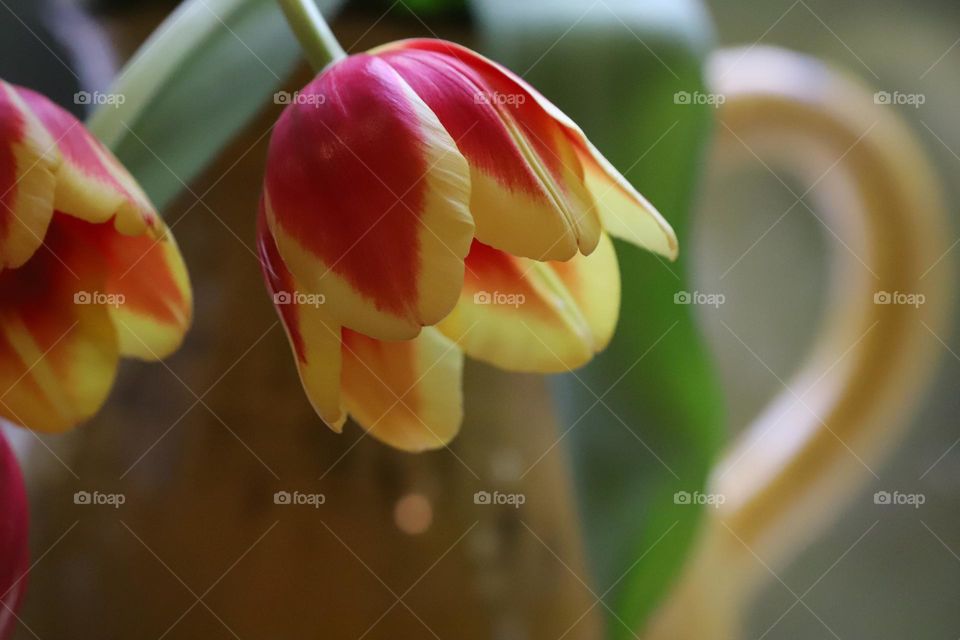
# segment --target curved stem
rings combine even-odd
[[[347,55],[333,34],[330,28],[313,0],[278,0],[279,5],[302,48],[305,56],[315,70],[319,71],[331,63],[346,57]]]

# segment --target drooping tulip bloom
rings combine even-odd
[[[1,430],[0,433],[0,640],[4,640],[10,636],[15,625],[17,607],[24,589],[29,561],[28,538],[28,511],[24,485],[18,464]]]
[[[267,283],[288,333],[303,384],[316,411],[327,424],[339,432],[348,414],[376,437],[401,449],[420,450],[444,446],[456,433],[462,420],[461,373],[464,354],[509,370],[559,373],[585,364],[610,341],[619,311],[620,281],[610,234],[673,259],[678,249],[673,231],[653,207],[603,158],[574,123],[519,77],[468,49],[438,40],[401,41],[333,63],[293,97],[272,131],[258,229],[259,247]]]
[[[93,137],[75,117],[35,92],[0,81],[0,416],[30,428],[45,431],[64,431],[91,416],[106,401],[121,355],[151,360],[166,356],[178,346],[190,321],[192,302],[185,267],[176,244],[138,184],[109,151]]]

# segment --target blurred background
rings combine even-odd
[[[773,581],[757,604],[747,638],[815,638],[952,638],[958,636],[960,617],[951,603],[960,589],[960,520],[958,516],[960,411],[958,344],[956,336],[942,335],[943,360],[934,386],[915,417],[908,436],[885,466],[873,468],[877,475],[824,537],[794,561],[781,576],[786,585]],[[960,82],[955,72],[960,62],[960,5],[935,1],[772,1],[717,0],[708,3],[722,44],[768,43],[814,54],[880,91],[923,94],[927,101],[919,107],[903,106],[898,109],[934,160],[955,214],[960,202],[960,131],[953,113],[960,97]],[[719,285],[738,301],[702,318],[722,370],[733,425],[746,425],[768,399],[782,388],[776,378],[721,325],[722,317],[779,377],[786,379],[814,334],[824,290],[828,236],[818,221],[804,209],[797,206],[744,257]],[[787,191],[761,169],[754,177],[762,197],[730,197],[714,210],[713,203],[702,203],[697,246],[700,278],[715,282],[794,201]],[[873,504],[874,491],[895,489],[928,497],[921,509],[892,510]],[[802,598],[816,614],[797,604],[787,587]],[[722,197],[721,188],[710,192]]]
[[[602,612],[590,582],[567,453],[555,438],[567,424],[555,414],[545,381],[532,376],[509,376],[472,363],[467,370],[468,421],[452,450],[415,458],[387,450],[351,429],[338,438],[325,430],[302,397],[287,347],[252,260],[253,210],[269,126],[279,110],[271,104],[167,210],[197,287],[197,323],[183,351],[164,365],[125,364],[110,406],[88,426],[60,438],[16,438],[27,464],[34,515],[34,569],[19,638],[196,638],[317,637],[597,638]],[[745,638],[957,638],[960,634],[960,424],[960,339],[942,334],[942,364],[906,439],[829,531],[784,569],[751,608]],[[796,368],[816,333],[825,298],[829,239],[820,223],[759,165],[731,182],[712,179],[705,154],[694,209],[690,263],[698,290],[723,293],[732,304],[696,309],[723,390],[730,433],[750,423]],[[895,105],[934,160],[954,213],[960,203],[960,137],[960,4],[942,0],[712,0],[706,2],[716,33],[716,47],[760,43],[809,52],[880,91],[924,95],[922,106]],[[39,89],[79,115],[85,112],[72,98],[78,89],[104,89],[120,66],[176,3],[155,1],[2,0],[0,10],[0,77]],[[399,2],[350,2],[333,27],[347,48],[356,51],[399,37],[436,34],[469,44],[477,41],[470,13],[455,0],[436,12]],[[330,500],[322,514],[274,510],[275,490],[321,490]],[[522,512],[475,509],[471,495],[495,488],[521,490],[529,498]],[[120,511],[83,510],[72,503],[73,492],[94,487],[132,496]],[[883,490],[925,495],[920,509],[892,509],[873,503],[873,492]],[[311,76],[301,67],[287,85],[295,89]]]

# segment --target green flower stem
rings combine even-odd
[[[277,0],[307,59],[316,71],[320,71],[328,65],[348,56],[333,34],[330,28],[313,0]]]

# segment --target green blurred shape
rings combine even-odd
[[[682,257],[674,265],[626,244],[617,242],[623,281],[623,298],[619,328],[612,345],[588,367],[556,379],[555,394],[574,467],[596,596],[602,596],[608,616],[608,638],[633,638],[676,577],[694,537],[704,507],[675,503],[675,492],[700,492],[725,438],[725,415],[721,390],[691,306],[674,304],[675,293],[695,290],[690,280],[690,209],[711,124],[712,107],[684,103],[683,93],[703,92],[702,66],[713,37],[706,11],[696,0],[476,0],[474,6],[489,54],[529,80],[583,127],[595,144],[668,219],[678,234]]]
[[[160,211],[168,205],[270,101],[301,58],[299,46],[274,0],[187,0],[162,23],[122,71],[111,91],[126,98],[120,107],[102,106],[90,118],[89,127],[132,172]],[[321,0],[317,3],[328,19],[338,10],[342,0]]]

